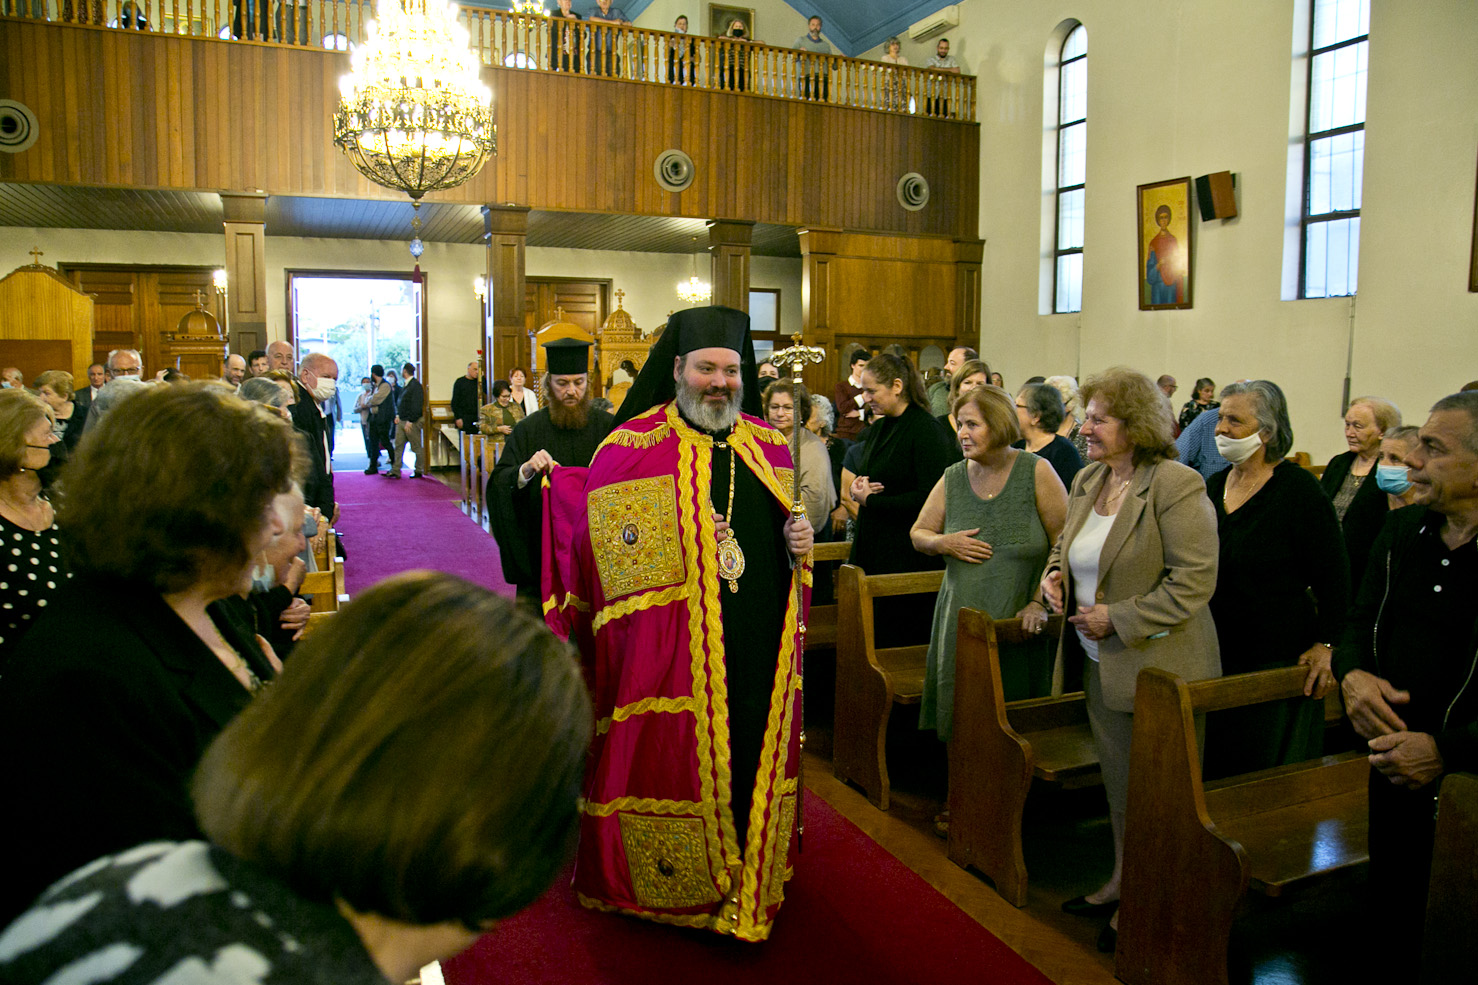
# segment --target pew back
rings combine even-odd
[[[886,738],[892,704],[917,704],[921,698],[930,627],[928,621],[918,628],[921,644],[879,649],[875,644],[874,600],[881,597],[922,594],[937,595],[943,579],[943,570],[876,575],[868,575],[859,567],[847,563],[839,569],[837,652],[833,754],[833,773],[837,778],[857,784],[878,809],[888,810],[890,793],[886,756]]]
[[[975,867],[992,880],[1001,896],[1019,908],[1027,902],[1027,874],[1022,844],[1022,819],[1027,796],[1034,779],[1074,787],[1100,783],[1097,754],[1089,728],[1083,693],[1006,702],[1001,677],[1001,648],[1054,641],[1063,631],[1063,616],[1051,616],[1043,636],[1027,633],[1018,619],[994,621],[984,612],[964,608],[959,613],[955,660],[955,709],[949,761],[949,858],[961,867]]]
[[[1470,773],[1456,773],[1444,777],[1440,790],[1431,876],[1423,946],[1421,979],[1424,985],[1435,985],[1468,980],[1478,965],[1478,938],[1473,931],[1474,904],[1478,897],[1478,777]]]
[[[1270,896],[1367,864],[1367,762],[1361,753],[1349,753],[1226,779],[1203,787],[1195,717],[1206,712],[1301,696],[1306,669],[1296,666],[1192,683],[1153,667],[1140,673],[1136,690],[1116,973],[1128,985],[1224,985],[1228,979],[1228,941],[1234,916],[1248,889]]]

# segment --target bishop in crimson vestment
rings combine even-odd
[[[752,402],[758,391],[746,314],[725,307],[682,311],[670,321],[588,470],[557,468],[546,487],[545,613],[551,628],[579,642],[598,718],[590,756],[574,882],[584,905],[763,941],[768,936],[793,867],[799,809],[801,642],[799,632],[810,583],[810,524],[789,519],[793,466],[783,437],[755,416],[738,413],[739,393]]]

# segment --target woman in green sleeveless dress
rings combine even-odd
[[[1066,511],[1066,491],[1051,464],[1029,452],[1008,447],[1021,437],[1013,399],[997,386],[981,386],[958,397],[954,411],[965,460],[949,467],[931,492],[910,534],[917,551],[945,557],[946,571],[936,605],[920,713],[920,729],[935,729],[942,741],[950,739],[954,707],[955,647],[958,612],[965,607],[984,610],[994,619],[1024,618],[1028,628],[1041,629],[1047,615],[1035,593],[1050,549],[1061,531]],[[1052,653],[1045,645],[1036,657],[1019,652],[1002,663],[1002,684],[1007,701],[1050,694]]]

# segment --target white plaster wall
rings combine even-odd
[[[1419,4],[1373,0],[1359,299],[1280,301],[1294,4],[1144,0],[1130,5],[1114,0],[971,0],[961,6],[960,49],[972,48],[965,65],[978,75],[982,172],[980,233],[987,242],[983,275],[982,351],[1013,385],[1032,374],[1087,373],[1124,362],[1154,376],[1167,371],[1180,379],[1183,399],[1196,376],[1273,378],[1287,390],[1299,448],[1322,460],[1343,448],[1339,421],[1349,332],[1355,336],[1353,391],[1389,395],[1419,424],[1432,401],[1478,375],[1478,296],[1466,291],[1478,129],[1470,108],[1478,102],[1478,8],[1468,0],[1434,0]],[[1089,32],[1089,120],[1084,301],[1081,315],[1039,314],[1043,69],[1047,38],[1068,17],[1084,22]],[[1136,301],[1135,185],[1222,170],[1238,174],[1240,217],[1197,224],[1194,309],[1141,313]]]

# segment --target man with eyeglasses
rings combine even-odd
[[[133,349],[110,350],[105,366],[108,380],[94,397],[87,413],[85,429],[95,427],[100,419],[114,406],[124,398],[141,390],[145,385],[142,381],[142,360],[138,351]]]

